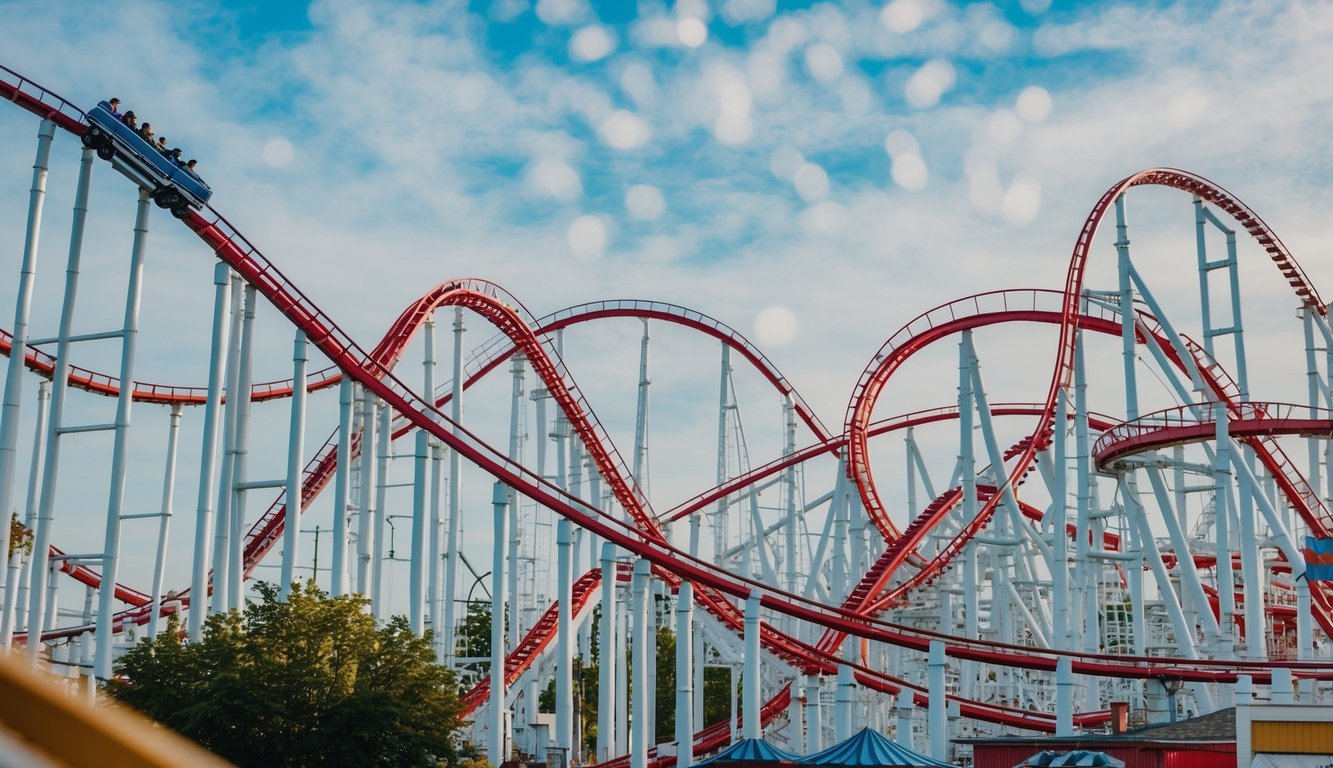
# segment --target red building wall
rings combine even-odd
[[[1235,744],[1228,745],[1199,745],[1192,749],[1176,749],[1165,751],[1162,768],[1235,768],[1236,764]]]

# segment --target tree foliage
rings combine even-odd
[[[574,657],[574,707],[581,726],[581,743],[589,754],[598,738],[598,704],[601,658],[598,627],[601,617],[600,606],[594,609],[591,631],[591,663],[580,656]],[[676,633],[664,627],[656,629],[656,686],[654,706],[655,738],[658,743],[674,741],[676,704]],[[731,716],[730,672],[726,668],[704,667],[704,721],[693,723],[696,731],[710,724],[726,720]],[[539,695],[539,709],[544,712],[553,712],[556,706],[556,682],[553,678]],[[632,699],[633,686],[633,662],[631,658],[622,660],[627,689]]]
[[[274,585],[259,584],[260,601],[248,605],[243,614],[214,614],[207,619],[201,643],[182,643],[174,616],[167,631],[134,647],[116,663],[117,676],[106,687],[117,698],[241,766],[432,766],[458,758],[453,740],[460,710],[452,673],[435,662],[429,639],[415,636],[402,616],[377,629],[374,618],[363,611],[368,601],[358,596],[330,598],[312,583],[294,586],[284,601]]]
[[[9,542],[7,556],[12,559],[17,551],[21,551],[26,554],[31,554],[33,543],[33,531],[24,526],[19,520],[16,513],[11,513]]]

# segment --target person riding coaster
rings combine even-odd
[[[120,120],[116,110],[109,102],[101,102],[86,114],[88,128],[82,137],[83,145],[97,153],[99,157],[112,163],[113,167],[148,191],[151,198],[159,207],[170,210],[176,218],[185,218],[194,210],[202,208],[211,196],[211,188],[195,173],[179,160],[179,149],[169,156],[159,152],[156,145],[133,127]]]

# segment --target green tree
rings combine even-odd
[[[16,513],[11,513],[9,542],[8,549],[8,557],[12,559],[17,551],[21,551],[27,554],[31,553],[33,545],[33,531],[24,526],[19,520]]]
[[[462,659],[481,659],[485,660],[459,664],[459,686],[460,693],[467,691],[483,678],[489,676],[491,647],[491,602],[468,602],[467,610],[456,634],[455,645],[455,654]]]
[[[656,726],[655,735],[659,742],[673,741],[675,737],[676,689],[676,634],[671,630],[658,627],[657,634]],[[730,674],[728,669],[709,666],[704,668],[704,707],[703,722],[695,722],[694,727],[696,731],[714,723],[726,720],[730,717]]]
[[[208,618],[201,643],[183,644],[174,616],[167,631],[134,647],[116,663],[117,677],[106,685],[110,694],[241,766],[435,766],[445,761],[458,765],[454,736],[459,727],[459,705],[452,673],[435,662],[429,639],[415,636],[401,615],[379,629],[364,609],[368,601],[360,596],[330,597],[312,583],[294,585],[286,600],[279,599],[277,586],[261,583],[257,588],[261,598],[242,613],[216,614]]]

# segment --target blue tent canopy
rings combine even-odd
[[[1076,750],[1064,753],[1060,753],[1052,751],[1042,751],[1030,757],[1014,768],[1024,768],[1052,766],[1056,767],[1065,766],[1104,766],[1108,768],[1124,768],[1124,762],[1103,752],[1083,750]]]
[[[867,768],[885,766],[896,766],[920,768],[954,768],[951,764],[940,761],[902,746],[870,728],[865,728],[850,738],[823,751],[798,759],[798,765],[824,766],[834,768]]]
[[[696,766],[703,766],[714,764],[721,766],[732,764],[747,763],[753,764],[762,763],[778,764],[779,763],[794,763],[799,757],[778,748],[761,739],[755,738],[747,738],[739,741],[715,755],[694,764]]]

